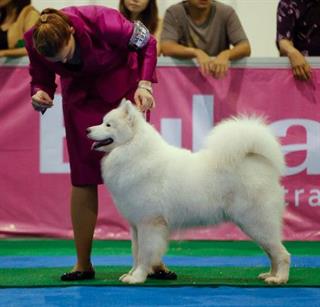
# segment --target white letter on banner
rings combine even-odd
[[[212,95],[193,95],[192,102],[192,147],[193,151],[197,151],[201,148],[204,139],[213,127],[213,123],[214,99]],[[163,118],[161,121],[161,134],[166,141],[170,144],[177,147],[181,147],[182,141],[182,126],[181,119],[177,118]]]
[[[62,103],[62,99],[61,95],[56,95],[54,99],[54,106],[46,111],[44,115],[40,117],[40,173],[69,173],[70,171],[69,163],[65,163],[63,160],[64,147],[65,129],[63,119]]]
[[[161,134],[164,139],[171,145],[178,147],[181,147],[181,135],[182,137],[181,130],[181,119],[179,118],[165,118],[161,119]]]
[[[192,106],[192,123],[193,127],[192,132],[193,133],[192,137],[193,151],[197,151],[202,147],[204,138],[208,135],[213,126],[214,99],[213,95],[193,95]]]
[[[311,195],[308,202],[311,207],[313,207],[320,206],[320,190],[318,189],[313,189],[309,192],[311,192]]]
[[[294,201],[295,207],[299,207],[300,203],[300,195],[304,193],[304,189],[297,189],[299,190],[295,190],[294,197]]]
[[[295,126],[301,126],[305,129],[306,133],[306,144],[297,144],[287,145],[281,146],[285,154],[292,152],[305,151],[306,155],[305,161],[299,165],[292,167],[287,167],[286,171],[286,175],[292,175],[300,173],[306,169],[307,175],[316,175],[320,174],[320,144],[319,140],[320,130],[320,123],[312,120],[302,119],[290,119],[286,120],[282,120],[272,123],[270,126],[275,132],[279,137],[285,137],[289,128]]]

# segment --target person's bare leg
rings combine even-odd
[[[76,248],[77,256],[77,262],[72,271],[86,271],[92,269],[91,258],[90,259],[91,253],[93,237],[97,218],[98,208],[98,194],[96,185],[92,185],[90,186],[77,187],[73,186],[72,188],[71,203],[71,212],[72,222],[74,234],[74,239]]]

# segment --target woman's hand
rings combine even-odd
[[[37,111],[43,112],[48,108],[52,107],[53,106],[53,102],[51,98],[45,91],[39,90],[32,97],[32,104],[33,108]]]
[[[144,81],[140,81],[137,89],[134,95],[134,100],[137,107],[141,112],[145,112],[155,107],[155,103],[152,92],[151,83],[152,82]]]
[[[299,80],[309,80],[311,77],[311,68],[309,64],[306,60],[304,56],[296,49],[291,50],[293,51],[288,52],[288,56],[292,69],[295,78]]]
[[[310,79],[312,74],[310,65],[307,61],[303,54],[297,49],[294,47],[293,42],[287,39],[280,39],[278,43],[279,43],[280,54],[283,55],[287,56],[290,62],[290,63],[294,77],[299,80],[308,80]]]

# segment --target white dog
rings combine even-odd
[[[211,225],[226,221],[230,221],[237,225],[267,253],[271,262],[270,272],[260,274],[259,278],[270,284],[282,284],[288,282],[290,262],[290,256],[281,242],[282,217],[284,209],[284,192],[279,180],[285,165],[279,142],[260,118],[234,118],[223,122],[216,126],[208,137],[206,147],[196,153],[167,144],[156,130],[146,122],[142,115],[130,101],[123,100],[118,108],[114,109],[105,116],[102,124],[88,128],[88,137],[95,141],[92,148],[107,153],[102,160],[102,173],[104,181],[112,195],[118,208],[131,225],[132,236],[133,268],[119,279],[126,283],[143,283],[154,266],[161,264],[171,230],[195,226]]]

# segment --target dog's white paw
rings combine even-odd
[[[272,284],[278,285],[282,284],[286,284],[288,280],[288,278],[287,277],[271,276],[269,278],[268,276],[265,280],[266,283],[271,285]]]
[[[258,275],[258,278],[262,280],[264,280],[268,278],[274,276],[269,272],[265,273],[262,273]]]
[[[135,267],[133,267],[129,272],[124,274],[119,277],[119,280],[122,281],[122,279],[126,277],[128,275],[132,275],[133,271],[134,273]]]
[[[140,269],[138,266],[138,268],[133,271],[134,272],[130,271],[127,275],[126,273],[121,280],[122,282],[132,284],[144,283],[147,277],[147,273],[144,269],[140,267]]]
[[[130,273],[127,273],[122,275],[119,277],[120,282],[121,281],[127,276],[131,274]]]
[[[120,280],[125,283],[132,284],[144,283],[146,279],[141,276],[142,277],[138,276],[135,276],[127,274],[125,274],[126,276],[122,275],[125,276]]]

